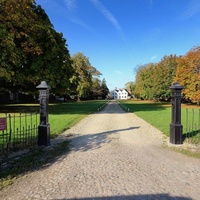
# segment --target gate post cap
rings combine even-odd
[[[41,83],[37,86],[36,87],[36,88],[41,89],[50,89],[50,86],[45,82],[47,81],[41,81]]]
[[[179,84],[179,82],[175,82],[170,88],[170,89],[175,90],[173,89],[178,90],[182,90],[184,87]]]

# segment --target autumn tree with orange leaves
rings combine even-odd
[[[184,88],[182,92],[183,97],[199,104],[200,104],[200,46],[197,47],[193,48],[185,55],[181,57],[177,60],[178,64],[176,75],[174,81],[179,82]]]

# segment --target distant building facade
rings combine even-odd
[[[127,100],[125,99],[130,99],[130,97],[131,97],[126,89],[116,89],[112,91],[111,90],[111,95],[113,99],[122,99]]]

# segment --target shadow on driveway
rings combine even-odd
[[[131,127],[122,129],[107,131],[94,134],[80,135],[75,136],[73,139],[71,150],[74,151],[87,151],[92,149],[96,149],[100,148],[103,144],[111,142],[114,136],[120,132],[127,132],[135,129],[139,129],[141,127]],[[112,137],[111,136],[110,138],[111,134],[113,134]]]
[[[115,196],[101,197],[97,197],[75,198],[77,200],[192,200],[192,198],[186,197],[171,196],[168,194],[145,194],[143,195],[132,195],[128,196],[124,195],[120,196]],[[74,200],[74,198],[65,198],[63,199],[54,199],[57,200]]]

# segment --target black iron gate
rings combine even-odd
[[[183,138],[188,141],[187,142],[191,143],[195,143],[199,144],[200,140],[200,109],[183,109],[184,114],[186,115],[183,122],[184,131]]]
[[[9,152],[18,150],[35,145],[37,144],[38,126],[39,118],[39,114],[37,113],[21,113],[7,114],[7,113],[0,116],[0,157],[2,156],[6,156]]]

